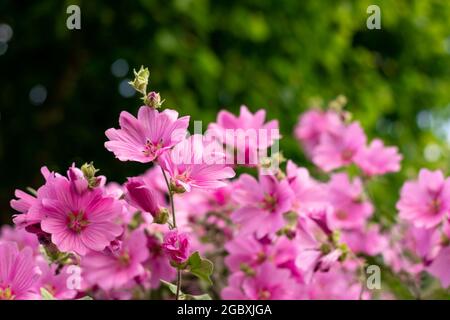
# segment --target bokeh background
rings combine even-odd
[[[395,220],[394,206],[402,180],[415,175],[420,167],[439,168],[448,173],[450,127],[450,4],[449,0],[335,1],[299,0],[271,1],[254,0],[80,1],[30,1],[0,0],[0,223],[10,223],[13,211],[8,207],[15,188],[38,187],[43,182],[38,169],[44,165],[63,173],[72,162],[79,164],[92,160],[109,179],[123,182],[126,177],[145,171],[145,165],[119,162],[103,147],[106,129],[117,125],[119,112],[124,109],[135,114],[141,102],[126,82],[132,78],[132,69],[144,65],[150,67],[151,89],[160,91],[168,106],[207,124],[215,119],[218,111],[223,108],[236,112],[243,103],[251,109],[267,108],[269,118],[279,118],[284,137],[280,145],[284,154],[305,166],[310,167],[292,133],[299,114],[311,106],[343,94],[349,99],[348,108],[363,125],[369,137],[381,136],[388,144],[397,144],[404,156],[402,172],[387,177],[369,187],[380,205],[376,219]],[[75,3],[81,7],[81,30],[68,30],[66,7]],[[367,8],[372,3],[381,7],[381,30],[366,29]]]

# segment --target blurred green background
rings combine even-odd
[[[419,167],[441,168],[448,173],[448,134],[450,127],[450,0],[341,1],[293,0],[289,1],[181,0],[155,1],[146,0],[130,1],[26,1],[0,0],[0,218],[3,223],[9,222],[13,211],[8,207],[15,188],[37,187],[43,182],[38,169],[44,165],[62,172],[74,161],[79,165],[91,160],[111,179],[121,182],[128,176],[142,172],[146,165],[119,162],[103,147],[105,129],[118,126],[118,116],[121,109],[136,113],[140,101],[127,84],[133,69],[143,65],[150,67],[150,88],[161,92],[167,107],[175,108],[195,120],[204,120],[204,129],[222,107],[234,112],[244,103],[251,109],[266,108],[270,118],[279,118],[283,137],[281,147],[284,155],[310,167],[292,133],[299,113],[305,111],[313,101],[327,101],[342,93],[349,98],[348,108],[364,126],[370,138],[380,136],[389,144],[398,144],[404,156],[402,172],[382,179],[371,186],[371,191],[380,204],[378,215],[392,220],[395,214],[394,207],[401,181],[415,175]],[[81,9],[81,30],[68,30],[66,7],[77,3]],[[367,30],[367,8],[372,3],[381,7],[381,30]]]

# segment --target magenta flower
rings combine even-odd
[[[122,161],[135,161],[143,163],[147,163],[154,160],[166,151],[171,148],[185,137],[187,128],[189,123],[189,115],[178,119],[178,112],[168,109],[160,112],[147,106],[142,106],[139,110],[137,119],[129,113],[124,111],[120,115],[119,122],[121,129],[110,128],[105,133],[110,141],[106,142],[105,146],[109,151],[113,152],[118,159]]]
[[[172,186],[183,191],[190,191],[192,187],[200,188],[213,189],[223,187],[227,185],[223,180],[234,177],[235,173],[233,169],[225,165],[225,155],[221,146],[214,142],[207,142],[202,135],[194,135],[175,146],[170,152],[163,155],[159,160],[161,167],[169,174]]]
[[[314,150],[319,144],[323,135],[334,130],[334,128],[338,128],[342,125],[342,121],[337,113],[330,111],[325,112],[323,111],[314,109],[306,112],[300,116],[294,131],[295,137],[301,142],[307,153],[310,157],[312,155]]]
[[[122,233],[122,227],[113,221],[122,213],[122,206],[114,198],[103,195],[102,190],[97,188],[80,194],[73,189],[71,182],[62,177],[58,177],[54,183],[54,188],[55,194],[51,197],[42,199],[42,211],[43,217],[41,223],[42,230],[50,234],[53,243],[57,246],[60,251],[66,252],[73,251],[80,255],[85,255],[89,250],[100,251],[104,249],[109,243]]]
[[[234,222],[240,225],[240,231],[246,234],[256,232],[256,237],[261,238],[268,234],[272,234],[281,229],[287,223],[284,219],[283,214],[291,210],[294,195],[293,194],[286,179],[279,181],[273,176],[264,175],[260,175],[259,182],[253,177],[247,174],[242,174],[238,181],[238,186],[233,195],[234,200],[241,206],[232,213],[231,217]]]
[[[349,229],[362,227],[366,221],[373,213],[373,206],[370,202],[366,200],[363,191],[363,186],[362,181],[358,178],[354,178],[352,182],[346,173],[339,173],[333,175],[328,185],[328,197],[329,201],[334,208],[333,212],[330,216],[330,225],[334,228],[349,228]]]
[[[190,242],[187,233],[178,233],[178,230],[172,230],[167,232],[164,236],[164,240],[162,246],[163,249],[171,261],[178,264],[183,263],[188,259],[190,252]]]
[[[450,285],[450,268],[449,270],[450,262],[450,247],[446,247],[441,249],[439,253],[432,263],[428,268],[427,271],[435,277],[439,279],[441,283],[443,288],[448,288]]]
[[[132,206],[143,211],[143,212],[150,213],[154,218],[158,218],[161,213],[161,207],[159,206],[158,199],[159,197],[156,191],[151,188],[144,181],[144,179],[137,177],[133,178],[129,178],[127,183],[125,183],[125,188],[127,192],[125,198],[128,203]]]
[[[0,300],[23,300],[38,299],[39,295],[36,286],[36,282],[39,276],[34,262],[33,253],[30,248],[26,248],[20,251],[15,243],[11,242],[0,243]]]
[[[342,125],[334,128],[322,136],[319,145],[313,150],[313,162],[319,167],[325,171],[330,171],[348,165],[353,162],[355,156],[365,145],[366,141],[366,137],[363,130],[357,121],[348,126]]]
[[[450,208],[450,179],[446,179],[441,171],[430,171],[426,169],[420,169],[418,181],[409,181],[404,184],[401,191],[400,199],[397,205],[400,217],[404,219],[412,222],[415,226],[429,228],[434,227],[442,222],[448,215]]]
[[[292,279],[289,271],[285,269],[276,268],[271,262],[266,262],[257,268],[254,276],[249,277],[245,277],[243,273],[239,272],[232,274],[229,280],[229,286],[223,289],[221,294],[222,298],[228,300],[232,299],[249,300],[287,300],[295,298],[295,280]]]
[[[262,109],[258,110],[255,114],[251,113],[245,105],[240,106],[240,114],[238,117],[227,111],[221,110],[218,115],[216,123],[211,123],[208,128],[209,133],[219,140],[219,142],[225,144],[229,147],[237,150],[238,156],[239,164],[249,164],[253,165],[257,163],[255,158],[257,155],[258,150],[264,150],[271,146],[275,141],[281,138],[278,127],[278,120],[273,120],[265,123],[266,111]]]
[[[38,264],[40,271],[40,276],[37,285],[38,288],[43,288],[47,290],[54,298],[61,300],[66,300],[75,298],[77,294],[77,290],[68,288],[68,279],[71,274],[68,270],[68,266],[63,267],[61,270],[57,271],[59,265],[55,264],[48,265],[48,262],[43,259],[39,259]]]
[[[355,157],[354,161],[363,171],[367,176],[382,175],[391,172],[398,172],[400,169],[400,164],[402,157],[398,152],[398,147],[385,147],[382,141],[378,139],[374,139],[368,147],[362,147]]]
[[[116,248],[108,248],[102,252],[90,252],[82,258],[81,265],[83,271],[83,275],[89,284],[93,285],[97,284],[101,289],[106,290],[119,289],[124,286],[130,281],[144,273],[143,263],[148,259],[149,255],[147,248],[146,237],[143,230],[137,228]]]

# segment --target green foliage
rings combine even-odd
[[[199,254],[198,252],[194,252],[189,258],[187,262],[188,269],[190,273],[209,284],[213,284],[210,278],[213,272],[213,263],[207,259],[202,258]]]

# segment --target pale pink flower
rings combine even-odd
[[[367,176],[382,175],[391,172],[398,172],[400,169],[400,164],[402,157],[398,152],[398,147],[385,147],[382,141],[378,139],[374,139],[369,146],[361,148],[359,152],[355,155],[354,161],[363,171]]]
[[[169,231],[165,234],[163,242],[162,247],[164,251],[171,261],[179,264],[184,262],[188,259],[190,252],[190,241],[188,235],[185,233],[179,233],[177,229]]]
[[[256,232],[256,237],[261,238],[268,234],[272,234],[281,229],[287,223],[282,215],[292,209],[293,194],[286,179],[279,181],[273,176],[265,175],[260,175],[259,181],[247,174],[243,174],[239,178],[235,193],[232,195],[234,199],[240,207],[233,212],[231,217],[234,222],[240,225],[240,231],[246,234]]]
[[[43,288],[49,292],[53,297],[59,300],[66,300],[75,298],[78,292],[74,288],[70,289],[68,285],[70,279],[67,278],[73,274],[70,272],[69,266],[65,266],[57,271],[59,265],[55,264],[48,265],[48,262],[43,259],[39,259],[37,263],[40,271],[40,276],[37,285],[38,288]]]
[[[330,130],[325,134],[321,136],[319,145],[314,149],[312,158],[314,163],[326,172],[351,164],[353,162],[356,155],[365,145],[366,141],[366,137],[363,130],[358,122],[355,122],[347,126],[342,125]]]
[[[28,232],[24,229],[7,225],[5,225],[0,228],[0,243],[9,242],[15,242],[20,250],[26,247],[30,247],[33,251],[36,256],[39,252],[39,244],[38,239],[36,235]]]
[[[30,300],[39,299],[39,295],[36,286],[36,282],[38,279],[38,271],[34,263],[33,253],[31,248],[26,248],[20,251],[15,243],[10,242],[0,243],[0,300]]]
[[[435,277],[439,279],[443,288],[446,288],[450,286],[450,247],[448,246],[442,249],[441,249],[438,255],[427,269],[427,271]]]
[[[124,286],[130,281],[144,273],[143,263],[148,259],[149,255],[147,248],[146,237],[142,229],[136,229],[129,234],[117,247],[112,247],[108,248],[102,252],[90,252],[82,258],[81,263],[83,274],[89,284],[93,285],[96,284],[104,290],[119,289]]]
[[[435,171],[430,171],[426,169],[420,169],[418,180],[414,181],[409,181],[404,184],[401,191],[400,199],[397,205],[400,217],[404,219],[412,222],[415,226],[429,228],[434,227],[442,222],[448,216],[450,208],[450,179],[444,177],[443,173],[439,170]]]
[[[334,209],[329,218],[330,225],[334,228],[361,228],[373,212],[373,206],[369,201],[365,199],[362,181],[357,177],[351,181],[347,174],[343,173],[333,174],[328,185],[328,200]]]
[[[213,189],[226,186],[227,184],[224,180],[234,177],[235,173],[233,169],[225,165],[225,155],[221,147],[217,145],[214,141],[210,142],[206,141],[201,135],[194,135],[176,145],[170,152],[160,157],[159,162],[162,168],[169,173],[171,184],[177,188],[181,188],[185,191],[190,191],[192,187],[200,188]]]
[[[256,269],[254,276],[247,277],[241,272],[239,272],[232,274],[229,280],[229,286],[223,289],[221,294],[222,298],[227,300],[232,299],[257,300],[284,300],[293,299],[295,296],[295,281],[292,279],[289,271],[285,269],[276,268],[271,262],[265,262]]]
[[[189,123],[189,115],[178,119],[178,114],[175,110],[166,109],[160,112],[147,106],[142,106],[139,110],[137,119],[129,113],[124,111],[120,115],[119,122],[121,129],[110,128],[105,133],[110,141],[106,142],[105,146],[109,151],[113,152],[118,159],[122,161],[135,161],[143,163],[151,162],[180,141],[185,137],[187,128]]]
[[[265,123],[266,113],[265,109],[260,109],[253,115],[246,106],[242,105],[240,109],[240,113],[238,117],[225,110],[219,112],[216,123],[211,123],[208,128],[208,133],[218,139],[218,141],[226,145],[230,148],[236,149],[238,154],[236,158],[244,163],[239,162],[239,164],[248,164],[252,165],[256,164],[258,150],[264,150],[271,146],[276,140],[281,138],[278,128],[278,120],[273,120]]]
[[[326,112],[316,109],[305,112],[301,115],[294,130],[295,137],[301,142],[307,154],[311,156],[315,148],[319,145],[322,135],[323,135],[334,128],[338,128],[343,124],[338,114],[332,111],[326,111]]]
[[[41,223],[42,230],[50,234],[53,243],[63,252],[73,251],[81,255],[85,255],[89,250],[100,251],[104,249],[109,243],[122,233],[122,227],[113,221],[122,213],[122,207],[118,201],[111,197],[103,195],[103,191],[97,188],[79,195],[72,187],[71,182],[60,176],[54,183],[54,193],[49,197],[42,198],[42,211],[43,217]]]

